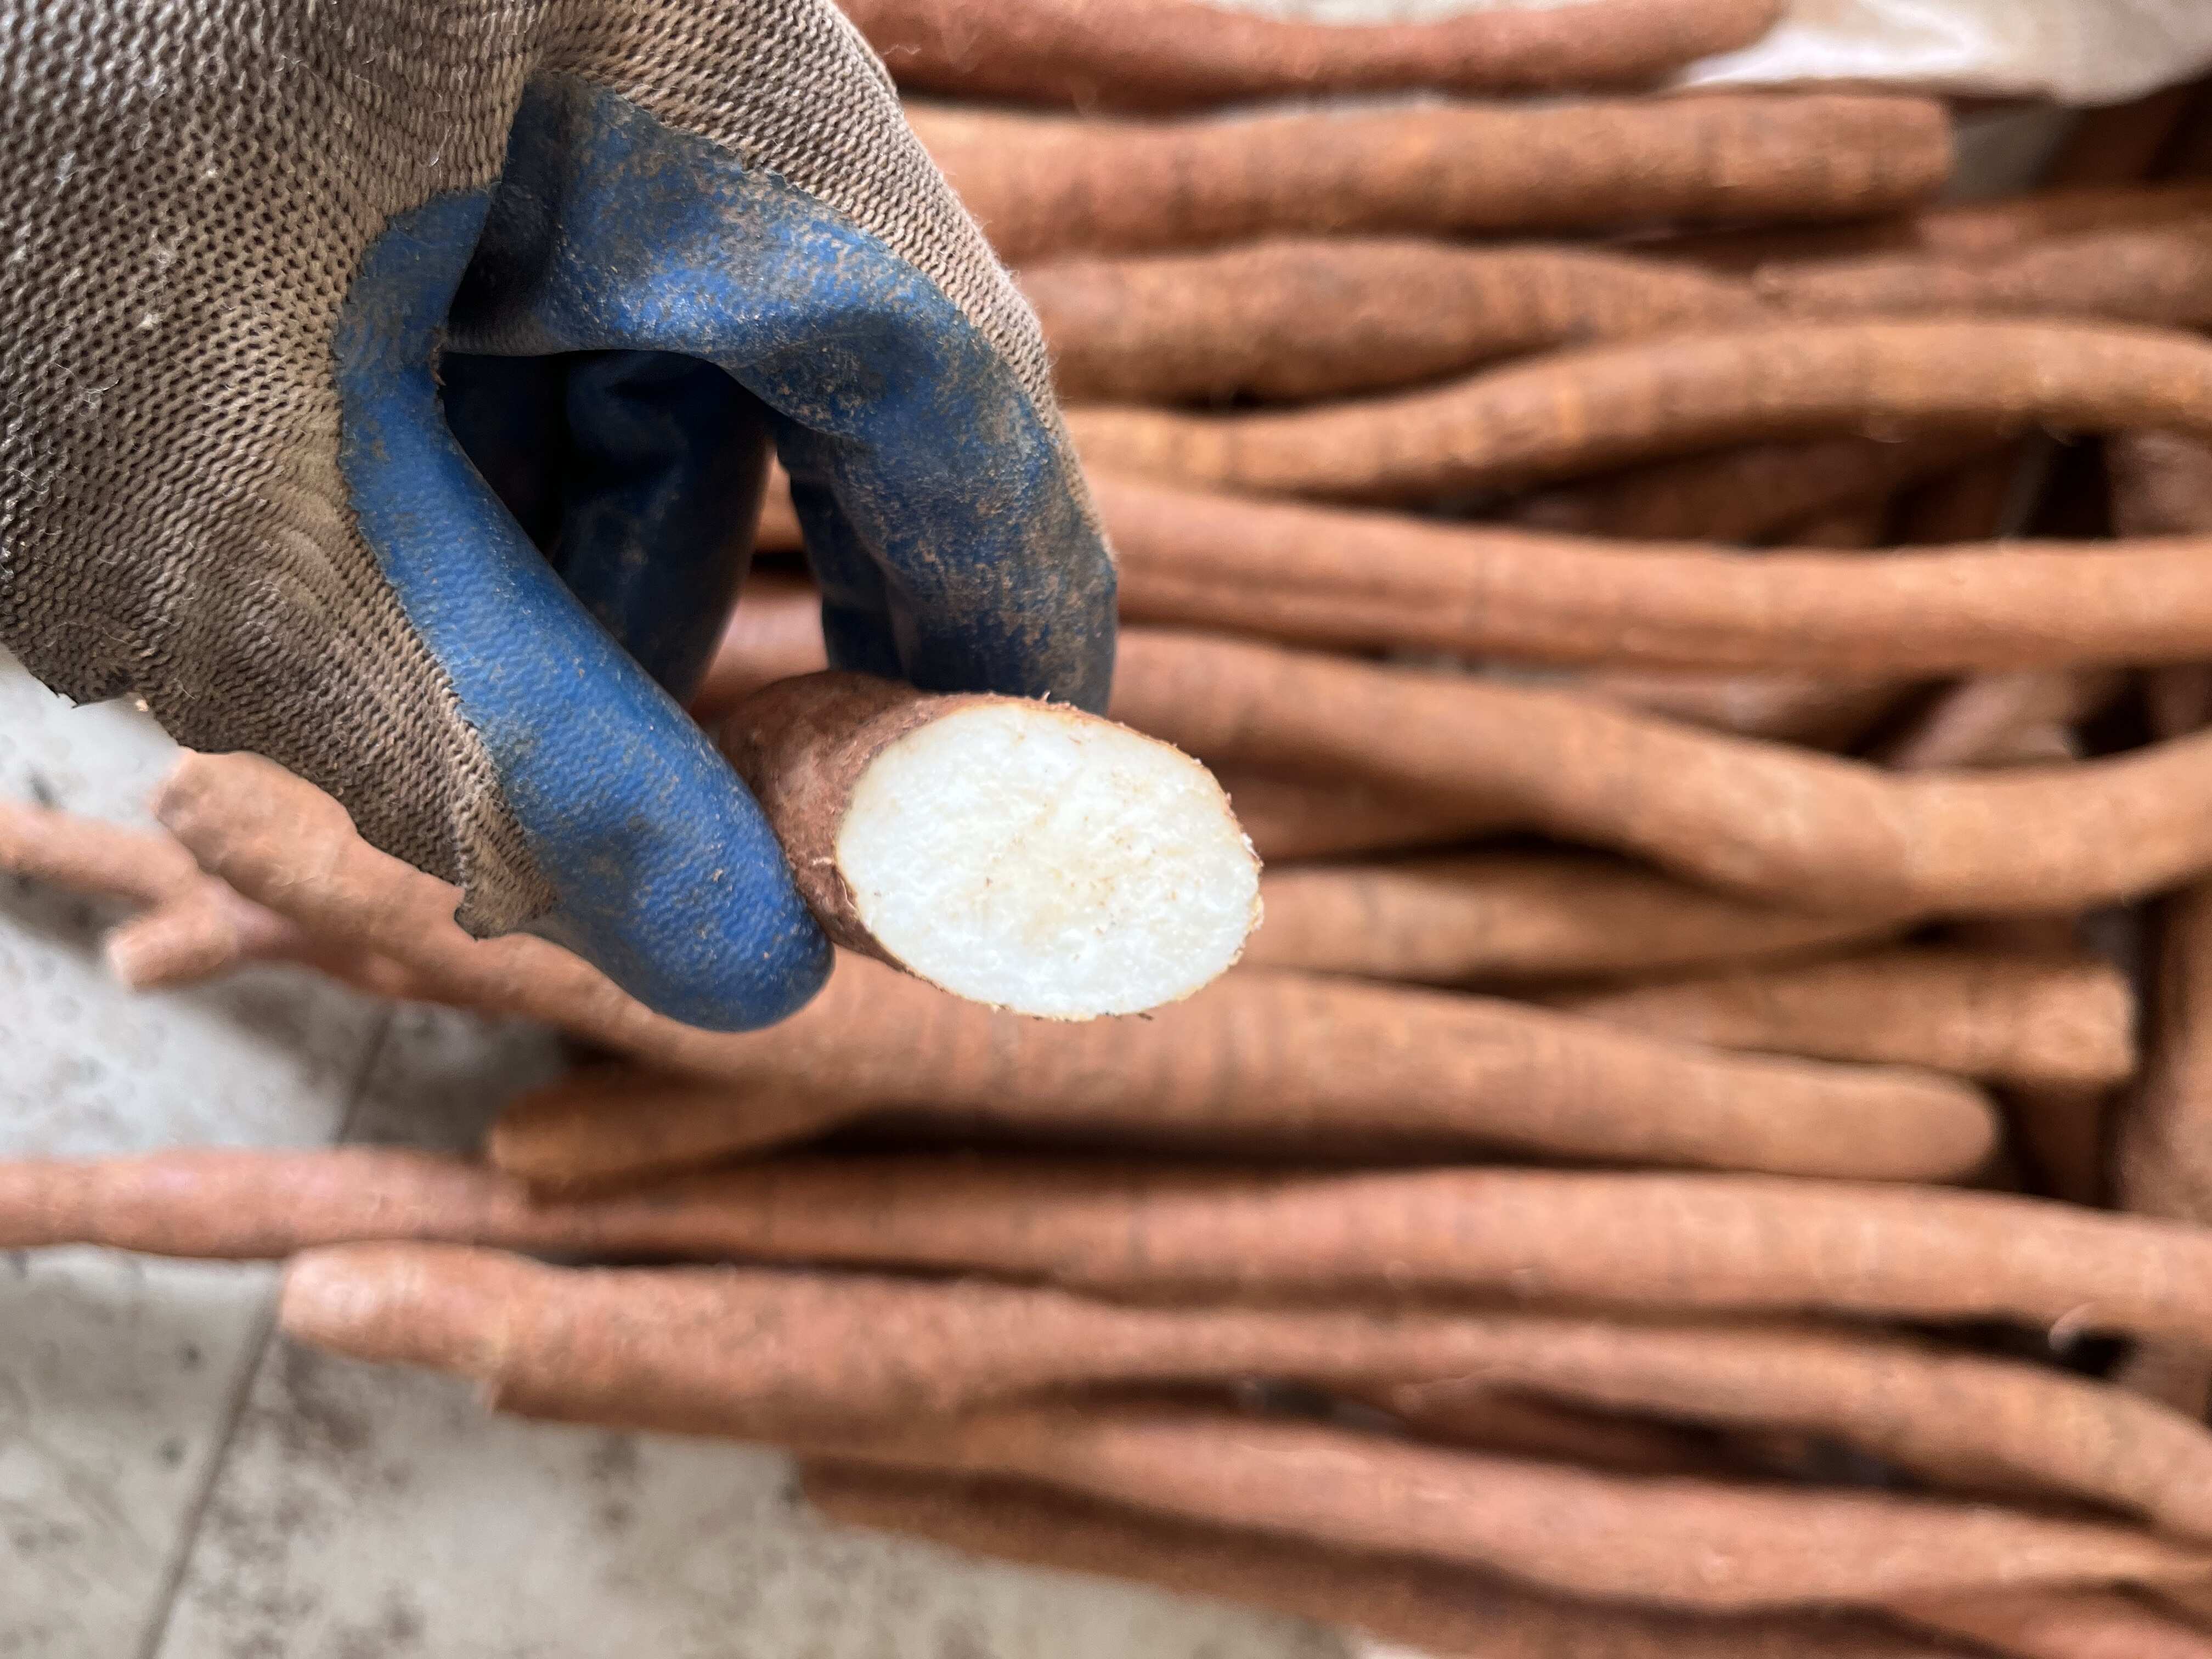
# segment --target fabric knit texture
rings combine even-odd
[[[1001,358],[1031,417],[1065,449],[1039,330],[1014,287],[904,124],[889,78],[829,0],[0,0],[0,639],[49,687],[81,702],[136,696],[188,747],[262,752],[338,797],[371,842],[467,889],[465,919],[484,933],[521,926],[557,897],[487,747],[363,532],[340,460],[346,414],[332,349],[350,294],[386,228],[436,199],[495,188],[527,86],[577,83],[610,94],[686,138],[708,141],[890,251],[942,295]],[[1097,524],[1071,459],[1065,487],[1091,541]]]

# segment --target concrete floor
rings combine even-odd
[[[271,1337],[270,1271],[151,1261],[82,1251],[0,1256],[0,1659],[1339,1659],[1340,1639],[1309,1627],[1069,1577],[1019,1572],[823,1526],[796,1506],[782,1460],[743,1449],[494,1421],[449,1381],[325,1359]],[[172,1145],[317,1145],[339,1139],[465,1146],[502,1098],[557,1064],[547,1035],[435,1011],[385,1007],[289,971],[260,970],[193,992],[133,998],[106,980],[97,957],[106,908],[0,878],[0,1156],[94,1153]],[[0,794],[131,821],[171,750],[151,723],[117,706],[70,711],[0,657]]]

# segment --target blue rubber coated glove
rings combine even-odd
[[[1035,320],[905,126],[882,68],[827,0],[3,0],[0,7],[0,640],[54,690],[82,701],[136,695],[188,746],[263,752],[333,793],[371,842],[464,887],[463,923],[484,934],[532,925],[572,946],[648,1004],[688,1022],[735,1030],[781,1018],[817,988],[830,959],[756,805],[675,702],[700,674],[742,582],[769,445],[786,464],[820,583],[833,661],[935,688],[1047,696],[1101,708],[1112,661],[1113,572],[1055,410]]]

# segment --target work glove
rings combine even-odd
[[[881,66],[826,0],[0,0],[0,641],[53,690],[80,702],[135,696],[186,746],[264,753],[338,798],[369,842],[464,888],[460,921],[481,935],[534,924],[656,1009],[694,1024],[740,1029],[781,1018],[817,988],[830,960],[757,805],[677,702],[702,671],[743,577],[769,444],[790,471],[836,664],[921,684],[1103,704],[1112,656],[1113,573],[1053,402],[1035,320],[908,131]]]

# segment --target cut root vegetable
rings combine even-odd
[[[1200,248],[1278,233],[1502,232],[1763,217],[1812,220],[1868,214],[1919,202],[1942,186],[1954,159],[1948,117],[1936,100],[1875,95],[1711,94],[1693,98],[1543,106],[1458,105],[1276,112],[1177,122],[1030,116],[945,106],[908,106],[909,124],[1004,259],[1017,265],[1059,253]]]
[[[2187,331],[2069,323],[1953,319],[1782,325],[1598,347],[1489,371],[1441,387],[1307,410],[1206,415],[1106,407],[1071,412],[1070,427],[1088,465],[1244,490],[1352,500],[1418,501],[1460,491],[1524,483],[1729,443],[1899,425],[2024,426],[2037,423],[2099,430],[2153,426],[2212,438],[2212,345]]]
[[[1889,676],[1816,678],[1774,672],[1750,672],[1670,668],[1632,669],[1595,668],[1580,672],[1560,684],[1592,698],[1668,716],[1690,725],[1742,736],[1778,739],[1829,751],[1849,748],[1865,738],[1908,693]]]
[[[1007,697],[933,696],[862,675],[823,673],[778,683],[750,696],[721,726],[721,743],[768,813],[810,906],[836,943],[876,956],[959,996],[1024,1013],[1069,1020],[1139,1012],[1186,997],[1231,966],[1258,919],[1258,866],[1220,787],[1202,767],[1165,744],[1071,708]]]

